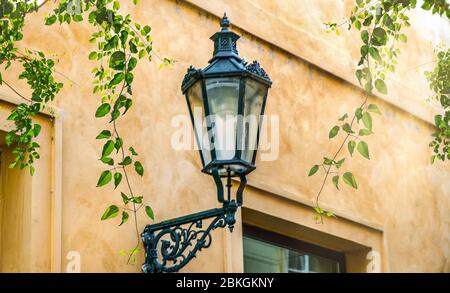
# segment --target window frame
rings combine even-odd
[[[274,245],[287,249],[298,252],[302,253],[306,253],[325,258],[338,262],[339,266],[339,273],[346,273],[346,268],[345,255],[346,254],[322,247],[290,237],[254,226],[246,224],[243,224],[243,237],[247,237],[262,241]]]

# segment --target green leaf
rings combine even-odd
[[[380,62],[382,61],[381,57],[377,48],[374,47],[370,47],[369,50],[369,52],[372,58],[377,61]]]
[[[332,139],[333,138],[338,134],[339,130],[339,126],[334,126],[329,132],[329,139]]]
[[[116,140],[115,145],[114,143],[114,147],[117,151],[118,152],[122,146],[123,145],[123,141],[122,138],[118,137]]]
[[[122,179],[122,174],[120,172],[116,172],[114,175],[114,189],[116,189],[120,183]]]
[[[34,124],[33,131],[34,137],[37,137],[39,134],[41,130],[41,125],[37,124]]]
[[[348,144],[348,150],[351,156],[352,156],[354,149],[356,146],[356,145],[355,141],[349,141]]]
[[[74,17],[72,17],[75,22],[79,22],[83,21],[83,19],[82,15],[78,14],[74,15],[72,16]]]
[[[95,116],[96,117],[98,118],[103,117],[107,114],[108,114],[111,108],[110,104],[106,103],[104,103],[100,105],[96,111]]]
[[[137,59],[135,57],[131,57],[129,61],[128,62],[128,66],[127,70],[130,71],[131,71],[136,67],[137,63]]]
[[[118,70],[122,70],[124,69],[125,61],[125,56],[124,52],[120,51],[115,51],[111,56],[109,62],[109,66],[114,69]]]
[[[13,132],[8,132],[5,136],[5,143],[8,147],[9,146],[13,143],[16,136],[17,135]]]
[[[108,170],[104,171],[101,174],[97,184],[97,187],[100,187],[105,185],[111,181],[112,177],[112,173]]]
[[[370,114],[368,113],[370,112],[364,112],[362,116],[362,120],[364,125],[367,129],[371,131],[372,129],[372,119]]]
[[[119,212],[119,208],[115,205],[111,205],[106,209],[101,218],[102,222],[103,220],[107,220],[113,218],[117,216]]]
[[[122,72],[118,73],[116,73],[113,78],[109,83],[109,87],[112,87],[118,84],[122,81],[124,80],[125,76],[126,75]]]
[[[344,121],[347,117],[348,119],[348,114],[346,113],[337,120],[342,121]]]
[[[129,147],[129,150],[133,156],[137,156],[138,154],[134,149],[133,147]]]
[[[361,32],[361,38],[365,44],[368,44],[369,40],[369,35],[367,30],[365,30]]]
[[[308,176],[312,176],[313,175],[318,171],[319,167],[318,165],[314,165],[310,170]]]
[[[90,59],[88,60],[93,60],[97,59],[98,54],[96,54],[98,53],[94,51],[90,53],[88,58]]]
[[[381,113],[378,107],[374,104],[370,104],[369,106],[368,104],[368,111],[374,113],[381,114]]]
[[[152,208],[149,206],[145,206],[145,210],[147,215],[150,219],[154,220],[154,214]]]
[[[119,164],[119,165],[126,166],[132,163],[132,159],[128,156],[126,157],[125,157],[123,161],[120,163]]]
[[[121,194],[121,196],[124,203],[124,204],[128,204],[129,200],[129,199],[126,195],[126,193],[125,195],[122,191]]]
[[[371,130],[367,129],[360,129],[358,135],[361,136],[367,136],[373,134],[373,132]]]
[[[112,140],[108,140],[104,145],[103,147],[102,154],[102,158],[106,157],[110,155],[114,149],[114,142]]]
[[[332,177],[332,181],[334,186],[335,186],[337,190],[339,190],[338,183],[339,179],[339,175],[336,175]]]
[[[376,46],[383,46],[386,44],[387,40],[387,35],[386,31],[382,28],[380,27],[376,27],[372,32],[372,44]]]
[[[398,38],[400,41],[406,43],[407,41],[407,36],[404,34],[400,34]]]
[[[109,139],[111,136],[112,135],[110,131],[108,130],[104,130],[95,138],[98,139]]]
[[[100,159],[102,162],[106,164],[111,166],[114,165],[114,160],[112,158],[108,157],[104,157]]]
[[[51,17],[47,17],[45,21],[45,25],[51,25],[55,23],[57,19],[56,15],[52,15]]]
[[[375,82],[375,86],[378,91],[383,94],[387,94],[387,89],[386,85],[384,81],[380,79],[376,79]]]
[[[360,141],[357,146],[357,149],[360,154],[367,159],[370,159],[369,154],[368,146],[366,142],[362,141]]]
[[[133,0],[133,3],[136,5],[141,1],[139,0]]]
[[[343,130],[349,134],[355,133],[354,132],[351,128],[350,124],[349,123],[345,123],[342,127]]]
[[[343,178],[344,182],[348,185],[356,189],[357,189],[357,183],[355,179],[355,178],[351,172],[346,172],[345,174],[344,172]]]
[[[130,198],[132,202],[136,203],[137,204],[141,204],[142,202],[143,197],[141,196],[135,196],[131,198]]]
[[[362,108],[360,107],[358,107],[355,112],[355,115],[357,119],[358,124],[359,122],[362,117]]]
[[[142,165],[139,161],[135,161],[134,165],[135,169],[136,172],[141,176],[143,176],[144,172],[144,169]]]
[[[369,50],[369,46],[367,45],[363,45],[360,50],[361,56],[364,57],[368,54]]]
[[[334,161],[333,160],[326,157],[324,157],[324,162],[322,162],[326,165],[332,165]]]
[[[120,8],[120,3],[118,1],[114,1],[113,5],[113,9],[115,10],[119,10]]]
[[[336,168],[340,169],[339,168],[341,167],[345,160],[345,158],[342,159],[335,163],[337,164],[335,164]]]
[[[129,214],[125,211],[123,211],[122,214],[122,219],[120,224],[118,225],[120,226],[127,222],[128,218],[129,218]]]

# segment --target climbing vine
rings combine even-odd
[[[450,80],[450,49],[445,50],[440,50],[437,54],[437,60],[436,65],[433,71],[425,73],[430,85],[430,89],[434,92],[434,96],[431,97],[432,100],[437,101],[442,109],[443,113],[435,115],[434,120],[437,131],[432,134],[433,139],[429,146],[433,149],[433,154],[431,157],[431,161],[433,164],[436,159],[441,161],[450,160]]]
[[[346,25],[349,30],[353,28],[360,32],[361,43],[359,60],[355,71],[355,75],[359,83],[364,90],[363,101],[352,113],[345,113],[338,119],[338,123],[331,128],[328,135],[330,139],[338,138],[341,133],[341,141],[338,145],[337,150],[331,156],[327,156],[319,163],[312,166],[308,175],[312,176],[322,169],[323,173],[323,180],[317,193],[314,209],[316,213],[315,218],[317,222],[323,222],[324,216],[335,217],[334,213],[324,210],[320,205],[320,197],[327,181],[331,177],[332,184],[338,191],[340,179],[346,184],[355,189],[359,188],[354,173],[347,170],[342,172],[347,158],[343,153],[346,148],[351,158],[356,150],[364,159],[370,159],[369,147],[364,138],[373,134],[373,114],[382,114],[376,104],[368,104],[368,99],[375,89],[380,94],[386,95],[388,91],[385,81],[387,74],[395,71],[400,51],[395,45],[399,42],[407,43],[407,36],[401,32],[404,27],[410,26],[408,12],[416,7],[416,0],[355,0],[355,6],[351,11],[350,16],[340,23],[325,23],[328,32],[334,31],[339,36],[341,27]],[[436,123],[440,131],[434,134],[435,138],[432,144],[435,149],[442,145],[443,152],[448,152],[448,129],[448,116],[437,115]],[[449,16],[449,4],[444,0],[425,0],[421,9],[430,10],[434,14],[445,15]],[[447,69],[440,68],[429,74],[428,78],[433,83],[432,87],[441,100],[442,80],[436,76],[447,73],[444,78],[448,81],[448,73]],[[448,106],[448,95],[444,94],[441,102]],[[435,156],[442,160],[442,153]],[[448,83],[445,86],[448,91]]]
[[[150,26],[141,24],[133,21],[130,14],[120,14],[120,1],[108,0],[60,0],[51,14],[45,17],[45,25],[66,24],[87,20],[96,30],[89,39],[94,48],[86,58],[97,62],[97,66],[92,69],[93,77],[93,94],[100,96],[100,102],[94,116],[107,122],[106,127],[100,131],[96,138],[104,141],[99,160],[105,166],[97,181],[97,187],[103,187],[111,183],[120,196],[123,205],[108,205],[100,220],[108,220],[121,215],[120,227],[126,223],[132,214],[137,240],[135,246],[127,251],[121,251],[120,254],[128,255],[128,262],[133,262],[139,250],[140,240],[137,213],[142,209],[150,219],[154,220],[154,212],[150,206],[144,204],[142,195],[136,194],[130,181],[131,170],[140,176],[144,176],[144,167],[138,158],[138,154],[134,147],[127,144],[120,132],[119,123],[132,106],[134,71],[141,59],[151,61],[154,55],[161,61],[161,67],[170,66],[175,62],[168,58],[161,58],[153,49]],[[2,50],[0,54],[1,63],[6,69],[14,62],[22,63],[24,69],[18,78],[25,79],[32,90],[31,98],[24,97],[5,80],[0,80],[26,101],[17,106],[7,119],[13,121],[16,127],[6,135],[6,144],[14,147],[15,160],[10,164],[11,169],[19,165],[21,169],[29,166],[32,176],[34,172],[33,161],[39,158],[39,144],[34,140],[39,134],[41,126],[31,120],[52,100],[64,85],[53,78],[55,61],[46,57],[42,51],[35,52],[25,49],[22,54],[15,44],[23,38],[22,31],[26,14],[38,11],[37,1],[2,1],[2,11],[1,36]],[[138,4],[139,0],[133,0],[134,5]]]

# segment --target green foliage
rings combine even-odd
[[[352,157],[355,147],[365,159],[370,159],[368,144],[359,138],[373,134],[372,129],[373,125],[371,113],[382,114],[375,104],[367,105],[368,98],[373,92],[374,87],[381,94],[387,95],[388,90],[385,80],[386,75],[390,72],[394,72],[400,50],[395,47],[396,41],[407,43],[407,36],[401,32],[401,28],[410,26],[409,19],[407,12],[416,7],[416,0],[382,0],[378,1],[356,0],[349,18],[341,24],[326,22],[327,32],[335,31],[339,35],[339,29],[341,25],[348,24],[348,29],[354,28],[359,31],[361,40],[360,57],[355,74],[360,85],[365,91],[364,103],[356,109],[351,122],[345,122],[341,126],[345,133],[345,138],[333,157],[337,157],[347,141],[348,152]],[[439,101],[444,110],[444,114],[436,115],[435,120],[438,131],[433,134],[434,139],[430,144],[435,154],[431,158],[432,163],[436,158],[441,160],[450,159],[449,132],[449,120],[450,116],[449,105],[449,54],[449,50],[438,53],[438,63],[434,71],[427,73],[431,88],[436,94],[434,99]],[[450,19],[449,3],[445,0],[424,0],[422,9],[431,10],[433,14],[445,15]],[[325,183],[333,167],[340,168],[333,159],[328,164],[324,161],[325,170],[324,181],[316,197],[316,217],[322,218],[326,213],[319,205],[319,199]],[[346,172],[342,177],[346,184],[356,189],[357,187],[356,181],[352,173]],[[329,138],[336,137],[338,133],[334,126],[329,133]],[[333,185],[338,189],[338,174],[332,178]],[[363,126],[356,130],[354,124],[355,119],[358,125],[362,122]],[[338,121],[344,122],[347,117],[345,113]],[[315,169],[315,164],[311,170]]]
[[[432,100],[437,101],[442,109],[443,113],[434,116],[436,130],[432,135],[433,139],[429,145],[433,150],[433,154],[431,157],[431,161],[433,164],[436,159],[441,161],[450,160],[450,49],[438,51],[436,65],[433,71],[429,72],[426,72],[426,76],[429,82],[430,88],[434,93]]]

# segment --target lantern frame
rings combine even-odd
[[[241,177],[246,175],[256,168],[255,163],[260,135],[260,130],[265,109],[268,91],[272,84],[272,82],[267,74],[257,61],[250,63],[245,62],[239,55],[236,46],[236,42],[240,37],[236,34],[228,29],[230,22],[225,14],[221,21],[222,30],[214,34],[211,38],[214,42],[214,51],[212,59],[209,60],[209,65],[203,69],[197,69],[191,66],[188,69],[182,83],[181,90],[185,96],[198,147],[203,168],[202,172],[206,173],[215,177]],[[222,79],[225,78],[232,78],[239,82],[236,119],[234,155],[232,159],[218,159],[217,150],[212,123],[210,123],[211,107],[209,100],[206,82],[212,79]],[[242,143],[244,127],[244,113],[245,101],[247,86],[249,80],[256,82],[262,92],[262,103],[257,125],[256,139],[251,160],[248,161],[242,158]],[[201,97],[203,117],[206,121],[206,130],[208,134],[208,141],[210,156],[210,162],[205,161],[205,152],[209,151],[204,149],[203,138],[198,138],[197,127],[203,129],[203,125],[195,125],[196,121],[190,101],[189,92],[199,82],[201,89]],[[236,165],[243,169],[236,171]]]

